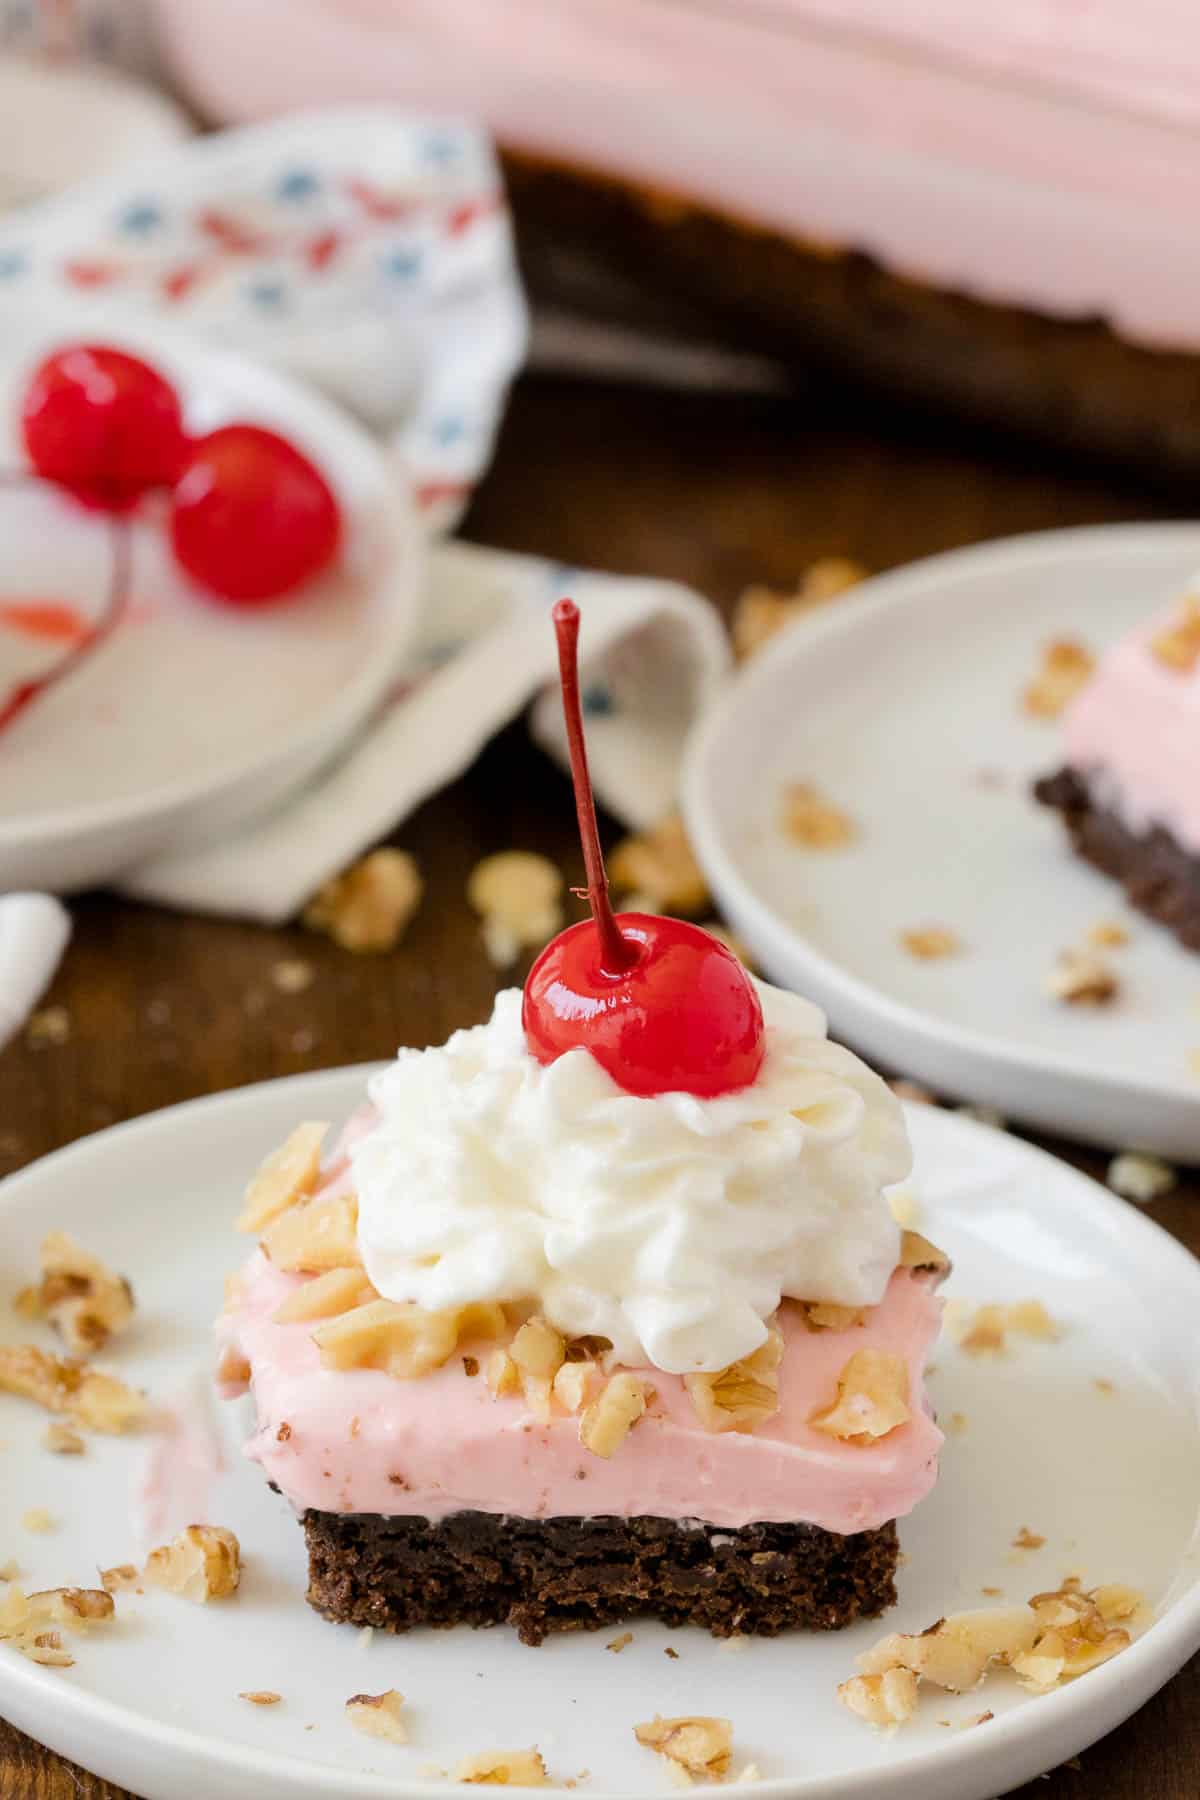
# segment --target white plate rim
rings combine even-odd
[[[316,711],[295,722],[250,764],[156,786],[118,800],[85,802],[15,819],[0,818],[0,853],[35,847],[78,835],[125,830],[200,808],[248,785],[269,780],[273,772],[299,760],[317,744],[339,743],[382,699],[394,678],[398,652],[411,636],[418,610],[416,571],[423,544],[413,499],[398,474],[389,480],[384,452],[362,425],[326,396],[278,368],[211,345],[176,328],[91,308],[84,314],[56,305],[46,308],[51,324],[44,336],[103,338],[139,354],[168,353],[201,378],[208,370],[223,387],[236,388],[251,415],[263,399],[284,407],[308,440],[318,442],[331,434],[356,456],[374,461],[390,491],[386,517],[380,515],[390,557],[387,601],[378,608],[388,632],[355,673]]]
[[[963,1732],[887,1771],[876,1767],[816,1778],[779,1776],[754,1783],[767,1800],[868,1800],[889,1794],[897,1800],[922,1800],[925,1784],[986,1763],[997,1781],[1009,1779],[1001,1767],[1010,1746],[1020,1759],[1018,1783],[1112,1731],[1158,1691],[1200,1647],[1200,1584],[1194,1582],[1124,1653],[1077,1681],[992,1720],[987,1731]],[[51,1716],[62,1715],[99,1733],[119,1732],[145,1750],[192,1759],[222,1777],[256,1775],[318,1800],[380,1800],[386,1795],[431,1800],[446,1793],[446,1783],[307,1765],[293,1756],[225,1745],[196,1730],[145,1719],[120,1704],[63,1684],[57,1676],[15,1657],[0,1657],[0,1701],[7,1691],[33,1706],[49,1699]],[[348,1111],[380,1063],[365,1063],[276,1078],[181,1102],[83,1136],[0,1182],[0,1219],[28,1185],[90,1157],[102,1145],[163,1137],[167,1142],[180,1124],[227,1110],[254,1111],[269,1097],[294,1096],[298,1117],[313,1094],[322,1094],[321,1106]],[[1117,1229],[1142,1245],[1182,1282],[1195,1288],[1200,1314],[1200,1261],[1170,1234],[1077,1169],[1023,1139],[1004,1135],[1007,1146],[1036,1164],[1046,1164]],[[992,1128],[960,1115],[935,1111],[938,1131],[975,1138],[983,1151],[998,1135]],[[592,1800],[629,1800],[629,1795],[595,1788]],[[647,1797],[661,1794],[662,1777],[647,1780]],[[1037,1760],[1044,1745],[1049,1763]]]
[[[754,922],[754,930],[782,964],[794,967],[821,992],[836,995],[916,1040],[1023,1073],[1033,1072],[1085,1083],[1096,1092],[1196,1102],[1196,1084],[1185,1077],[1144,1077],[1135,1070],[1119,1076],[1035,1043],[1017,1044],[952,1022],[895,999],[820,951],[764,901],[727,852],[709,794],[706,769],[740,714],[754,709],[757,698],[815,646],[861,630],[879,617],[899,612],[912,600],[922,597],[942,576],[987,565],[1007,567],[1015,575],[1055,554],[1074,560],[1115,546],[1136,552],[1140,540],[1153,548],[1170,538],[1193,539],[1200,560],[1200,521],[1168,521],[1154,524],[1108,524],[1057,529],[1004,537],[931,555],[869,579],[845,599],[784,629],[737,675],[715,707],[694,727],[686,748],[681,781],[681,806],[689,839],[716,894]]]

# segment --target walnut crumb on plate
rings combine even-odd
[[[1069,1005],[1105,1006],[1111,1003],[1119,993],[1119,981],[1112,969],[1102,958],[1091,950],[1067,949],[1060,953],[1045,982],[1046,993],[1052,998]]]
[[[238,1697],[255,1706],[262,1707],[269,1707],[280,1703],[283,1697],[280,1693],[270,1690],[249,1690],[240,1692]]]
[[[1141,1152],[1126,1151],[1113,1158],[1106,1171],[1106,1181],[1110,1189],[1122,1197],[1139,1204],[1148,1204],[1172,1191],[1177,1184],[1178,1176],[1174,1168],[1159,1158]]]
[[[1013,1548],[1024,1550],[1036,1550],[1042,1548],[1046,1542],[1046,1536],[1032,1532],[1027,1526],[1022,1525],[1012,1541]]]
[[[21,1523],[24,1529],[35,1534],[47,1534],[57,1529],[57,1522],[48,1510],[42,1507],[28,1509],[22,1516]]]
[[[407,1728],[402,1715],[403,1697],[396,1689],[392,1688],[376,1695],[358,1694],[351,1697],[345,1703],[346,1717],[355,1729],[365,1735],[396,1744],[405,1744],[408,1740]]]
[[[86,1250],[65,1232],[55,1231],[45,1236],[40,1249],[41,1279],[37,1286],[24,1288],[16,1297],[15,1308],[22,1317],[47,1320],[72,1352],[85,1356],[98,1352],[112,1339],[128,1329],[134,1314],[134,1296],[128,1280],[111,1272],[99,1258]]]
[[[145,1576],[151,1584],[198,1604],[229,1597],[237,1591],[241,1575],[240,1547],[236,1535],[223,1527],[195,1524],[185,1528],[169,1544],[151,1551],[146,1563]]]
[[[814,785],[799,782],[789,784],[783,792],[780,822],[783,833],[791,842],[802,848],[824,851],[845,848],[858,836],[857,825],[847,813],[823,797]]]
[[[1057,718],[1091,677],[1095,664],[1094,656],[1083,644],[1071,639],[1058,639],[1044,645],[1040,666],[1022,693],[1022,709],[1030,716],[1048,719]]]
[[[681,1768],[689,1775],[721,1779],[728,1773],[732,1756],[733,1731],[731,1722],[726,1718],[707,1716],[689,1716],[666,1718],[656,1715],[652,1721],[634,1726],[634,1734],[639,1744],[653,1750]]]
[[[618,843],[609,859],[609,872],[613,885],[623,894],[642,897],[651,904],[641,908],[628,899],[623,910],[650,910],[694,916],[704,911],[710,903],[708,886],[687,837],[681,816],[674,811],[651,830],[629,836]]]
[[[909,955],[920,961],[942,960],[961,953],[965,947],[958,933],[951,928],[940,925],[928,925],[904,930],[900,934],[900,942]]]
[[[408,852],[386,847],[374,851],[323,885],[308,903],[302,916],[306,927],[330,936],[339,946],[354,953],[375,953],[395,948],[418,909],[423,895],[423,883],[416,861]]]
[[[461,1759],[454,1771],[455,1782],[479,1785],[549,1786],[548,1776],[544,1761],[536,1747],[519,1750],[503,1750],[481,1753]]]

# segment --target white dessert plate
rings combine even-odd
[[[199,433],[236,417],[278,428],[316,459],[338,494],[346,522],[345,546],[334,571],[270,608],[222,606],[193,589],[171,559],[160,517],[138,522],[133,533],[130,602],[115,630],[0,733],[0,884],[64,890],[100,882],[154,854],[192,845],[269,806],[333,754],[385,694],[417,619],[419,535],[410,506],[383,454],[366,432],[330,402],[281,374],[233,355],[197,346],[157,325],[120,323],[53,308],[5,310],[0,338],[0,470],[18,470],[18,398],[30,370],[48,349],[76,340],[113,342],[151,360],[177,383],[190,429]],[[20,682],[41,672],[70,647],[71,637],[54,634],[57,607],[78,632],[95,623],[103,607],[113,554],[109,520],[36,483],[0,486],[0,707]]]
[[[828,1011],[835,1030],[878,1061],[963,1099],[989,1104],[1025,1124],[1109,1147],[1135,1146],[1188,1161],[1200,1158],[1200,958],[1125,905],[1120,889],[1071,855],[1058,819],[1032,801],[1030,780],[1062,764],[1059,728],[1024,713],[1019,701],[1048,641],[1070,636],[1099,651],[1180,587],[1200,562],[1200,525],[1103,526],[1031,535],[937,556],[865,583],[861,591],[789,629],[747,668],[692,740],[683,803],[693,845],[724,911],[774,980],[807,993]],[[1108,953],[1121,982],[1118,1000],[1108,1007],[1070,1006],[1050,999],[1043,984],[1060,950],[1082,943],[1090,925],[1115,918],[1129,926],[1128,947]],[[857,821],[858,837],[844,849],[818,851],[794,846],[780,827],[781,793],[788,782],[808,782]],[[922,962],[902,947],[901,933],[929,925],[949,926],[966,945],[961,954]]]
[[[1078,1752],[1129,1715],[1200,1647],[1200,1455],[1196,1343],[1200,1266],[1161,1231],[1078,1173],[1015,1139],[933,1108],[911,1108],[922,1227],[957,1259],[949,1290],[967,1301],[1040,1299],[1063,1328],[1058,1343],[1018,1342],[1004,1360],[973,1359],[946,1344],[931,1384],[939,1414],[966,1427],[948,1438],[937,1490],[902,1527],[901,1603],[884,1624],[723,1646],[700,1632],[632,1623],[633,1641],[618,1655],[605,1650],[616,1630],[568,1635],[532,1651],[506,1630],[362,1636],[322,1621],[305,1606],[302,1537],[285,1504],[236,1453],[245,1404],[213,1410],[228,1464],[206,1495],[193,1466],[222,1277],[242,1253],[229,1225],[247,1170],[302,1117],[340,1118],[359,1100],[363,1069],[304,1076],[189,1104],[90,1138],[10,1179],[0,1189],[0,1319],[7,1338],[29,1335],[7,1308],[46,1228],[68,1228],[133,1278],[140,1306],[134,1332],[109,1365],[165,1402],[188,1393],[189,1436],[167,1445],[168,1484],[151,1490],[154,1538],[201,1514],[238,1532],[246,1568],[238,1596],[202,1609],[155,1591],[119,1597],[116,1625],[78,1641],[76,1666],[64,1673],[37,1667],[0,1645],[0,1713],[65,1755],[151,1800],[344,1800],[445,1794],[430,1774],[473,1752],[538,1744],[557,1782],[591,1771],[585,1791],[599,1799],[671,1792],[666,1765],[634,1742],[631,1726],[655,1714],[722,1714],[735,1725],[735,1771],[755,1763],[765,1800],[987,1800]],[[1154,1618],[1131,1648],[1071,1686],[1033,1698],[1004,1673],[961,1698],[927,1690],[917,1719],[890,1739],[876,1735],[837,1703],[834,1688],[884,1628],[920,1629],[948,1611],[986,1605],[984,1587],[1018,1603],[1071,1573],[1141,1587]],[[15,1555],[27,1587],[94,1582],[94,1571],[142,1552],[130,1493],[144,1484],[145,1441],[92,1439],[83,1458],[54,1457],[40,1446],[45,1420],[24,1402],[0,1396],[5,1478],[0,1486],[0,1562]],[[406,1698],[412,1741],[403,1749],[357,1736],[342,1715],[346,1697],[396,1687]],[[49,1536],[24,1530],[23,1515],[42,1506],[58,1523]],[[238,1697],[245,1690],[275,1690],[282,1702],[260,1709]],[[1046,1539],[1041,1549],[1014,1549],[1021,1526]]]

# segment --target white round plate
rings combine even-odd
[[[243,1404],[216,1409],[229,1463],[207,1499],[184,1484],[177,1516],[157,1519],[161,1534],[206,1512],[239,1534],[246,1563],[240,1594],[203,1610],[156,1592],[119,1597],[116,1626],[79,1641],[76,1666],[64,1673],[38,1668],[0,1646],[0,1714],[71,1758],[152,1800],[444,1795],[428,1776],[471,1752],[538,1744],[558,1782],[587,1770],[594,1799],[670,1792],[666,1766],[634,1742],[631,1726],[655,1714],[718,1713],[734,1721],[737,1769],[754,1762],[767,1800],[986,1800],[1079,1751],[1132,1712],[1200,1646],[1200,1571],[1195,1534],[1200,1475],[1196,1342],[1200,1265],[1142,1216],[1047,1154],[962,1118],[912,1107],[921,1225],[957,1260],[949,1291],[971,1301],[1039,1298],[1063,1328],[1058,1343],[1021,1342],[1004,1360],[971,1359],[946,1344],[938,1350],[931,1392],[942,1418],[963,1413],[967,1428],[947,1438],[939,1487],[902,1527],[901,1602],[886,1623],[723,1646],[702,1633],[633,1622],[633,1642],[618,1656],[605,1651],[614,1630],[568,1635],[531,1651],[508,1630],[429,1632],[372,1639],[322,1621],[305,1606],[302,1535],[285,1505],[232,1447],[246,1423]],[[70,1230],[132,1278],[140,1305],[135,1331],[110,1365],[163,1401],[204,1388],[223,1277],[245,1250],[229,1228],[247,1171],[302,1117],[340,1118],[361,1098],[365,1070],[347,1069],[283,1081],[183,1106],[93,1137],[34,1166],[0,1187],[0,1317],[6,1337],[29,1335],[6,1307],[48,1227]],[[984,1605],[983,1586],[1018,1603],[1071,1573],[1141,1587],[1155,1618],[1132,1648],[1071,1686],[1033,1699],[1004,1674],[961,1698],[927,1690],[917,1720],[890,1739],[876,1735],[837,1704],[834,1688],[883,1629],[920,1629],[948,1611]],[[141,1553],[129,1500],[146,1450],[137,1440],[92,1440],[84,1458],[53,1457],[39,1446],[45,1421],[24,1402],[0,1397],[5,1476],[0,1488],[0,1560],[15,1555],[29,1586],[87,1583],[95,1571]],[[406,1697],[412,1743],[402,1749],[358,1737],[341,1714],[345,1698],[395,1687]],[[20,1520],[41,1506],[59,1521],[53,1535],[29,1535]],[[281,1693],[281,1705],[259,1710],[237,1696],[261,1688]],[[1046,1539],[1039,1551],[1012,1548],[1022,1525]]]
[[[1119,888],[1072,856],[1058,820],[1031,800],[1030,781],[1062,763],[1058,726],[1024,714],[1019,701],[1048,641],[1071,636],[1098,652],[1180,587],[1200,563],[1200,525],[1102,527],[1032,535],[933,557],[864,584],[862,591],[792,627],[752,662],[693,738],[685,776],[684,809],[690,836],[723,910],[774,980],[803,991],[827,1009],[836,1030],[877,1060],[953,1095],[991,1105],[1026,1124],[1110,1147],[1137,1146],[1187,1161],[1200,1157],[1200,958],[1125,905]],[[1107,918],[1128,923],[1129,947],[1109,953],[1122,982],[1118,1001],[1107,1008],[1064,1005],[1049,998],[1043,985],[1057,955]],[[860,835],[844,849],[813,852],[790,843],[780,828],[781,793],[788,782],[808,782],[855,819]],[[950,926],[966,944],[963,953],[938,961],[918,961],[901,945],[901,932],[927,925]]]
[[[409,504],[379,447],[335,405],[279,373],[226,353],[197,346],[156,325],[127,326],[54,308],[5,312],[0,340],[0,470],[22,468],[17,421],[21,389],[37,359],[57,345],[78,340],[111,342],[148,358],[173,379],[181,392],[189,428],[199,433],[236,417],[279,428],[316,459],[336,490],[346,518],[345,546],[336,568],[292,598],[259,610],[220,605],[193,588],[171,560],[160,518],[139,521],[133,535],[132,602],[114,634],[0,732],[0,891],[11,885],[70,889],[103,881],[151,856],[194,845],[270,805],[334,753],[385,694],[417,619],[419,535]],[[112,555],[109,522],[41,483],[0,487],[0,707],[17,683],[51,663],[64,647],[22,626],[12,609],[33,601],[67,602],[89,622],[102,604]]]

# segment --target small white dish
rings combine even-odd
[[[66,307],[6,312],[0,355],[0,469],[23,467],[18,434],[19,396],[31,370],[46,351],[74,340],[111,342],[146,357],[177,382],[190,430],[203,431],[235,417],[279,428],[315,458],[338,494],[347,528],[337,567],[296,595],[259,610],[224,606],[192,588],[170,556],[161,517],[149,516],[134,527],[131,603],[113,635],[0,733],[0,886],[40,886],[62,891],[102,882],[146,859],[210,840],[293,790],[340,747],[384,697],[417,623],[421,534],[394,469],[369,435],[329,401],[275,371],[193,343],[156,324],[106,320]],[[109,522],[42,483],[0,488],[0,706],[17,682],[52,661],[62,648],[5,621],[4,605],[25,600],[66,602],[91,620],[102,602],[112,560]]]
[[[587,1770],[594,1800],[670,1793],[667,1767],[634,1743],[631,1726],[655,1714],[718,1713],[734,1721],[736,1763],[759,1765],[761,1800],[988,1800],[1081,1750],[1130,1714],[1200,1647],[1200,1559],[1195,1532],[1200,1476],[1196,1340],[1200,1266],[1156,1226],[1071,1169],[1016,1139],[928,1107],[909,1113],[918,1161],[919,1226],[956,1259],[949,1291],[973,1302],[1038,1297],[1064,1329],[1058,1343],[1019,1342],[1003,1360],[970,1359],[947,1342],[938,1350],[931,1394],[943,1418],[964,1414],[967,1428],[948,1437],[937,1490],[902,1527],[901,1603],[885,1622],[724,1647],[700,1632],[632,1623],[633,1642],[617,1657],[604,1650],[614,1632],[570,1634],[530,1651],[509,1630],[428,1632],[372,1639],[322,1621],[305,1606],[302,1536],[284,1504],[235,1450],[246,1420],[241,1405],[219,1409],[212,1427],[225,1441],[226,1468],[206,1496],[193,1485],[155,1525],[162,1535],[204,1512],[240,1536],[246,1572],[237,1598],[202,1609],[155,1592],[119,1596],[116,1626],[81,1641],[71,1671],[43,1670],[0,1646],[0,1713],[59,1752],[152,1800],[432,1799],[446,1790],[427,1775],[474,1751],[538,1743],[557,1782]],[[244,1252],[230,1225],[248,1169],[302,1117],[342,1118],[361,1098],[366,1070],[345,1068],[195,1102],[94,1136],[37,1164],[0,1186],[0,1333],[12,1340],[30,1335],[8,1308],[47,1228],[66,1228],[132,1278],[140,1307],[134,1331],[108,1364],[164,1402],[204,1390],[223,1278]],[[1033,1699],[1003,1674],[972,1695],[926,1691],[917,1719],[892,1738],[877,1736],[837,1704],[834,1688],[884,1629],[920,1629],[947,1611],[985,1605],[983,1586],[1019,1603],[1069,1573],[1141,1587],[1155,1619],[1130,1649],[1073,1685]],[[93,1571],[141,1554],[129,1501],[147,1450],[137,1439],[91,1440],[84,1458],[51,1457],[41,1446],[45,1418],[23,1402],[0,1396],[5,1475],[0,1491],[0,1554],[16,1557],[28,1588],[94,1580]],[[345,1698],[394,1686],[405,1694],[412,1742],[404,1749],[359,1738],[342,1717]],[[46,1507],[58,1523],[51,1535],[29,1535],[20,1520],[33,1507]],[[279,1706],[257,1709],[237,1696],[265,1688],[283,1695]],[[1022,1525],[1046,1538],[1041,1550],[1012,1548]]]
[[[937,556],[869,581],[859,592],[787,630],[747,668],[692,739],[684,780],[684,809],[690,836],[721,906],[773,979],[809,994],[827,1010],[837,1031],[881,1062],[949,1094],[993,1106],[1028,1125],[1113,1148],[1135,1146],[1184,1160],[1200,1160],[1200,1076],[1191,1060],[1200,1044],[1200,958],[1125,904],[1120,889],[1071,855],[1058,820],[1032,801],[1029,782],[1063,762],[1057,725],[1024,714],[1019,700],[1048,640],[1072,636],[1098,652],[1178,588],[1200,564],[1200,525],[1107,526],[1037,534]],[[1117,1003],[1102,1009],[1054,1002],[1043,986],[1058,953],[1108,918],[1128,924],[1129,946],[1106,953],[1122,982]],[[782,791],[788,782],[809,782],[856,820],[860,835],[845,849],[814,852],[789,843],[779,824]],[[949,926],[964,942],[964,952],[939,961],[918,961],[901,945],[901,933],[928,925]]]

